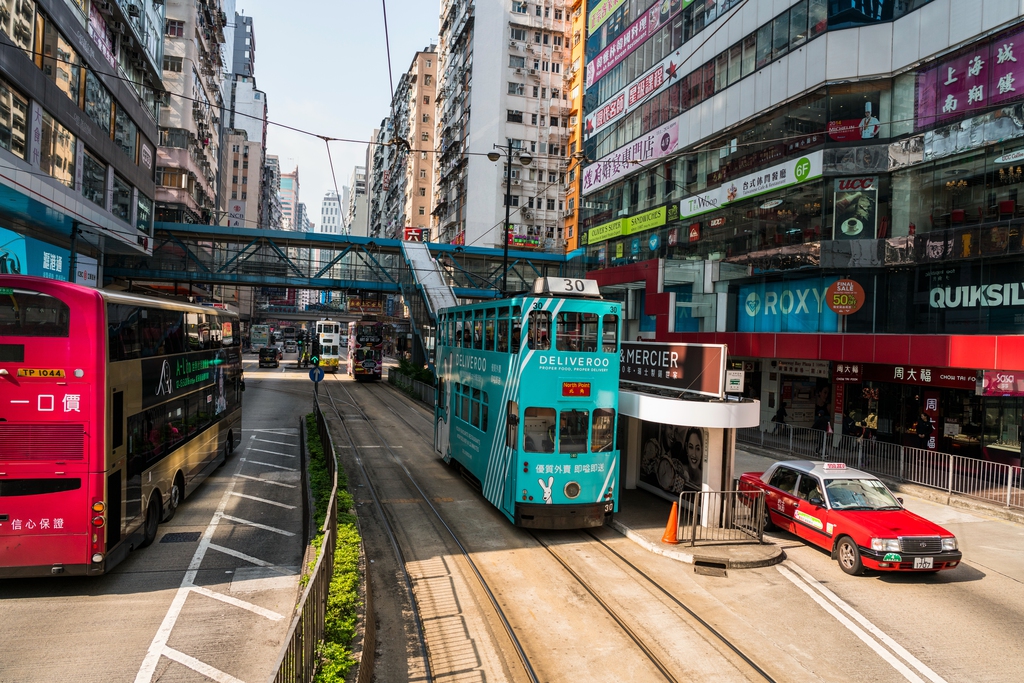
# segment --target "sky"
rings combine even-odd
[[[372,0],[237,0],[237,12],[253,17],[256,48],[255,76],[257,87],[267,93],[269,118],[267,153],[279,156],[283,173],[299,167],[300,197],[312,222],[319,224],[321,204],[325,192],[335,190],[325,141],[276,126],[276,122],[329,137],[369,141],[373,131],[389,113],[391,95],[387,65],[382,2]],[[437,42],[440,0],[386,0],[393,76],[395,81],[408,69],[415,52]],[[348,182],[354,166],[364,164],[365,144],[330,142],[339,193]]]

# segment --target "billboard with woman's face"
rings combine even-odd
[[[641,453],[638,486],[674,501],[683,490],[700,490],[702,486],[704,465],[707,460],[708,434],[705,428],[670,425],[641,421]]]

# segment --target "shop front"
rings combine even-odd
[[[762,373],[761,381],[762,393],[761,425],[773,422],[783,422],[791,426],[825,430],[828,426],[832,403],[831,367],[829,361],[790,359],[774,359],[761,361]]]

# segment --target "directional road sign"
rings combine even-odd
[[[325,371],[321,368],[315,367],[309,371],[309,376],[311,380],[315,383],[319,383],[323,380],[325,376]]]

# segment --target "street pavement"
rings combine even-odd
[[[160,526],[155,544],[134,552],[110,573],[96,578],[66,577],[0,581],[0,683],[47,681],[146,682],[158,680],[191,681],[264,681],[271,675],[292,618],[299,593],[298,571],[303,552],[299,436],[299,418],[311,409],[310,383],[306,374],[284,368],[259,370],[254,356],[247,356],[242,442],[230,460],[183,502],[173,520]]]

